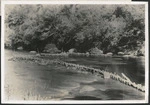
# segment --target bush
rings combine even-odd
[[[139,51],[136,51],[136,56],[144,56],[143,52],[141,50],[137,50]]]
[[[31,54],[36,54],[38,52],[34,51],[30,51]]]
[[[118,55],[124,55],[124,52],[118,52]]]
[[[98,55],[103,54],[103,51],[99,49],[96,47],[95,48],[91,48],[89,51],[90,54]]]
[[[23,50],[23,47],[18,47],[17,50]]]
[[[67,51],[70,53],[74,53],[78,51],[74,48],[71,49]]]
[[[106,55],[112,56],[113,54],[114,53],[108,52]]]
[[[61,53],[60,49],[59,51],[55,44],[47,44],[45,47],[43,52],[48,53]]]

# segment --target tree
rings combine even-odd
[[[144,36],[144,12],[143,5],[134,6],[132,5],[101,5],[99,6],[87,5],[33,5],[16,5],[14,9],[6,16],[6,22],[10,29],[13,30],[9,37],[12,43],[13,48],[15,49],[21,45],[25,50],[36,50],[42,52],[47,44],[51,43],[55,44],[58,49],[62,51],[67,51],[72,48],[76,48],[78,52],[87,52],[89,49],[97,47],[105,53],[110,52],[117,53],[118,51],[135,50],[139,49],[143,44],[145,39]],[[138,11],[140,7],[141,11],[139,13]]]

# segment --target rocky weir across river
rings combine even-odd
[[[140,91],[145,92],[145,86],[143,86],[140,84],[136,84],[136,83],[131,81],[125,74],[121,73],[122,75],[122,77],[115,73],[109,72],[105,70],[98,69],[90,67],[89,67],[82,65],[77,64],[69,63],[59,60],[50,60],[37,57],[17,57],[10,59],[13,60],[27,60],[32,61],[41,65],[47,65],[53,63],[57,64],[62,65],[68,68],[69,67],[75,67],[74,71],[75,70],[78,70],[85,71],[89,72],[93,74],[97,74],[101,75],[101,77],[105,79],[109,79],[110,78],[120,82],[127,85],[137,89]]]

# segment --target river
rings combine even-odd
[[[5,81],[4,87],[5,91],[5,98],[8,100],[143,100],[145,93],[114,80],[110,79],[104,79],[97,75],[94,75],[90,73],[82,72],[71,69],[67,69],[63,66],[54,64],[52,65],[44,66],[36,64],[32,64],[27,62],[20,62],[10,61],[9,59],[13,56],[20,54],[25,55],[29,53],[15,52],[9,50],[5,50],[5,68],[4,73],[5,73],[4,77]],[[115,72],[119,74],[123,72],[127,76],[134,82],[144,84],[144,76],[145,71],[143,59],[139,58],[134,58],[112,57],[72,57],[66,58],[61,59],[67,62],[70,62],[85,65],[91,67],[104,69],[106,66],[108,69],[108,71]]]
[[[82,56],[78,57],[77,56],[75,57],[71,57],[64,59],[63,60],[67,62],[75,63],[76,64],[87,65],[87,66],[99,69],[105,70],[107,67],[107,71],[115,73],[113,72],[115,72],[120,75],[122,74],[120,73],[124,73],[129,79],[130,77],[130,80],[136,83],[141,83],[139,84],[145,85],[145,58],[143,57],[134,57],[136,58],[119,56],[109,57],[80,57]]]

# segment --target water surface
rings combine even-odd
[[[28,56],[28,53],[14,52],[6,49],[5,54],[5,76],[4,74],[5,82],[5,98],[9,100],[134,100],[143,100],[144,98],[144,93],[137,90],[133,88],[111,79],[104,79],[99,76],[91,74],[92,73],[83,72],[69,68],[67,69],[66,67],[59,65],[51,64],[53,65],[44,66],[32,63],[21,61],[10,61],[9,59],[14,56],[21,54],[25,55],[26,53]],[[81,64],[84,65],[91,66],[95,68],[103,68],[108,65],[109,70],[115,72],[119,73],[123,72],[127,75],[132,77],[129,77],[134,80],[138,79],[136,81],[143,84],[144,80],[140,80],[144,74],[144,67],[141,66],[139,61],[137,60],[131,59],[127,59],[123,60],[123,58],[91,58],[75,57],[71,57],[69,58],[63,58],[64,61]],[[138,64],[139,65],[134,65],[134,64]],[[136,76],[134,77],[131,76]]]
[[[130,57],[123,57],[119,56],[121,57],[74,57],[64,58],[63,60],[67,62],[78,64],[85,65],[90,67],[97,68],[102,70],[106,70],[114,73],[115,72],[120,75],[122,74],[120,73],[124,73],[127,77],[129,77],[131,81],[142,84],[143,86],[145,83],[145,58],[141,57],[132,58]]]

